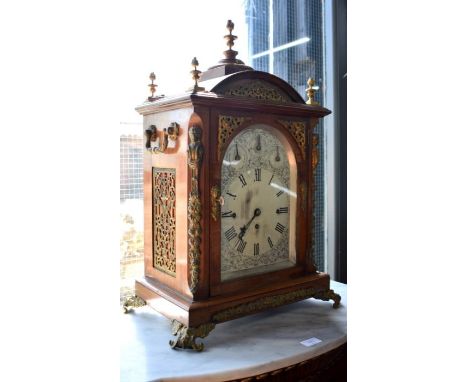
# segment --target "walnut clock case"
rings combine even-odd
[[[144,213],[145,223],[144,242],[145,276],[135,282],[136,295],[125,303],[125,310],[146,303],[173,321],[173,334],[178,337],[169,343],[176,348],[203,349],[203,344],[195,341],[197,337],[205,337],[219,323],[311,297],[323,300],[334,300],[334,307],[338,307],[341,298],[330,289],[330,276],[317,271],[314,261],[314,210],[315,171],[318,161],[318,136],[313,132],[319,120],[331,112],[309,98],[308,105],[289,84],[274,75],[254,70],[235,58],[229,38],[235,39],[228,23],[228,49],[219,64],[203,73],[200,81],[195,58],[193,76],[195,84],[191,91],[177,97],[155,97],[152,75],[152,97],[136,110],[143,115],[146,138],[146,151],[144,155]]]

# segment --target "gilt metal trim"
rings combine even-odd
[[[254,81],[249,80],[234,86],[224,91],[222,95],[251,98],[259,100],[265,100],[279,102],[291,102],[291,100],[275,87],[272,86],[263,81],[258,80]]]
[[[305,181],[302,181],[300,184],[299,188],[300,194],[300,205],[303,212],[306,212],[307,200],[307,186]]]
[[[287,128],[296,141],[301,150],[302,156],[305,160],[306,133],[305,132],[306,126],[305,122],[299,121],[294,121],[278,120],[278,122]]]
[[[190,142],[188,148],[188,165],[191,170],[191,189],[188,201],[188,247],[189,273],[188,281],[191,292],[195,293],[198,288],[200,268],[201,238],[202,229],[201,224],[201,215],[202,211],[199,187],[199,175],[204,152],[203,146],[201,142],[202,129],[198,126],[193,126],[189,128],[189,138]]]
[[[312,134],[312,167],[315,173],[315,169],[317,168],[319,161],[319,151],[318,147],[319,141],[319,135],[317,134]]]
[[[124,313],[128,313],[131,309],[141,307],[146,305],[146,302],[141,298],[135,295],[126,298],[122,306]]]
[[[219,115],[218,138],[218,160],[221,160],[221,154],[227,141],[237,128],[241,126],[245,122],[252,119],[249,117],[238,117],[222,115]]]
[[[333,290],[318,290],[314,288],[306,288],[278,295],[263,297],[251,302],[240,304],[217,313],[212,316],[213,322],[218,323],[227,321],[247,315],[256,313],[268,309],[277,307],[312,297],[315,298],[326,301],[331,299],[335,301],[334,308],[337,308],[341,299],[340,295],[334,293]]]
[[[312,153],[311,157],[312,175],[311,182],[312,194],[312,198],[311,202],[312,206],[312,225],[310,238],[309,253],[309,259],[314,266],[316,270],[317,268],[315,261],[315,226],[316,222],[315,217],[315,181],[316,171],[319,161],[319,150],[318,146],[319,142],[319,135],[314,133],[312,136],[312,147],[311,151]]]
[[[221,199],[222,201],[220,194],[221,196],[220,186],[216,185],[211,188],[211,215],[214,221],[217,221],[218,217],[220,213]]]
[[[313,296],[316,300],[317,299],[325,301],[333,300],[334,301],[333,308],[337,309],[339,307],[341,299],[341,296],[333,291],[332,289],[327,289],[329,290],[324,290],[317,293]]]
[[[215,328],[215,324],[211,323],[203,324],[199,326],[194,328],[188,327],[181,323],[176,320],[172,320],[172,334],[177,337],[177,339],[168,341],[172,349],[190,349],[195,350],[199,352],[204,349],[204,344],[195,342],[197,338],[204,338]]]
[[[176,253],[175,249],[176,233],[176,170],[173,168],[161,168],[153,167],[152,172],[152,188],[153,192],[152,205],[153,251],[153,266],[159,270],[175,277],[176,273]]]

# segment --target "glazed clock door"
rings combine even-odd
[[[220,262],[221,282],[257,275],[292,267],[296,265],[297,168],[292,150],[282,133],[267,124],[254,124],[244,129],[233,138],[225,151],[221,166],[220,189],[221,198],[220,229],[220,247],[221,251]]]

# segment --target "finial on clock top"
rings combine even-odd
[[[234,42],[237,38],[237,36],[232,34],[234,28],[234,24],[232,20],[228,20],[226,26],[229,33],[224,36],[224,38],[229,49],[224,51],[223,54],[225,58],[221,59],[217,64],[211,67],[207,70],[201,74],[201,81],[223,76],[241,71],[250,70],[254,70],[249,66],[245,65],[245,63],[239,59],[237,59],[238,52],[232,49]]]
[[[204,91],[205,89],[204,88],[199,86],[198,83],[199,78],[200,80],[200,75],[201,71],[197,69],[198,65],[199,65],[198,61],[196,57],[195,56],[192,60],[191,64],[193,68],[193,69],[190,73],[192,74],[192,78],[194,81],[194,86],[187,90],[192,91],[192,93],[196,93],[199,91]]]
[[[318,105],[318,102],[314,100],[315,92],[319,89],[318,86],[315,86],[315,82],[314,79],[310,78],[309,78],[307,82],[308,87],[306,90],[306,94],[307,92],[308,99],[306,102],[306,104],[311,105]]]
[[[149,89],[151,93],[151,97],[150,95],[147,100],[151,102],[164,97],[164,95],[156,96],[155,97],[156,89],[158,85],[153,82],[157,79],[154,72],[151,72],[149,76],[150,81],[151,79],[151,84],[148,84]]]
[[[224,36],[224,38],[229,49],[223,52],[225,59],[221,60],[220,63],[222,62],[225,63],[244,64],[241,60],[236,59],[238,52],[232,49],[232,46],[234,46],[234,42],[237,38],[238,37],[232,34],[232,30],[234,29],[234,24],[232,20],[228,20],[227,23],[226,27],[229,32],[229,34]]]
[[[149,78],[151,80],[151,84],[148,85],[149,89],[150,87],[151,96],[147,98],[149,99],[147,100],[151,100],[154,98],[154,94],[156,91],[157,86],[154,82],[156,78],[156,77],[154,73],[155,72],[151,72]]]

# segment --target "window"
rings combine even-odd
[[[306,84],[309,77],[313,77],[320,89],[316,94],[316,100],[323,105],[324,63],[324,56],[323,41],[324,37],[323,18],[323,2],[319,0],[310,1],[298,0],[248,0],[245,11],[248,30],[248,39],[249,63],[255,69],[269,72],[276,75],[291,84],[300,95],[306,100]],[[325,188],[324,165],[324,129],[322,121],[316,129],[319,136],[319,154],[321,159],[317,168],[316,193],[315,233],[317,240],[315,244],[316,252],[316,262],[319,270],[324,271],[326,267],[325,224],[323,217],[325,206],[324,192]]]

